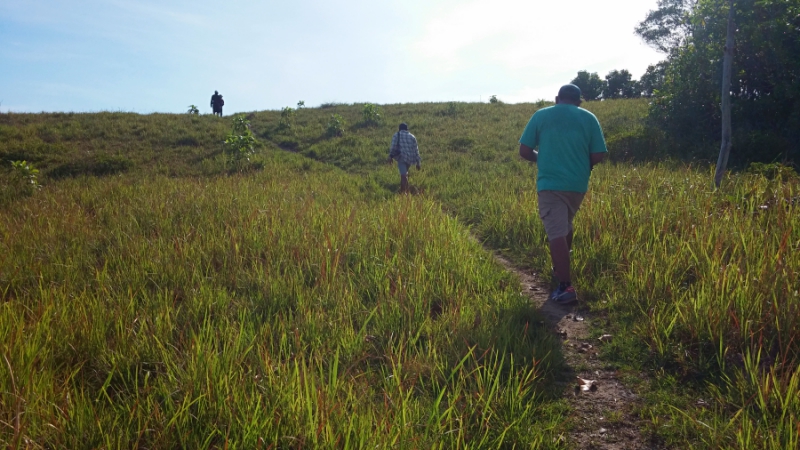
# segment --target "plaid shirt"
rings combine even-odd
[[[389,156],[408,165],[415,165],[421,162],[417,141],[414,135],[406,130],[401,130],[393,135]],[[399,155],[396,149],[399,138]]]

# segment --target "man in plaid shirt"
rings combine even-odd
[[[408,192],[408,171],[413,164],[419,171],[421,161],[417,141],[414,135],[408,132],[408,127],[406,123],[399,124],[399,131],[393,135],[388,162],[391,163],[393,159],[397,159],[401,182],[400,192],[404,193]]]

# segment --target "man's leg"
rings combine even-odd
[[[398,169],[400,176],[401,183],[400,184],[400,193],[407,193],[409,188],[408,179],[409,166],[404,162],[402,160],[398,160],[397,165],[398,163]]]
[[[559,280],[559,288],[551,294],[551,299],[560,304],[567,304],[576,300],[575,290],[571,285],[570,256],[570,249],[573,238],[571,222],[577,208],[574,204],[571,194],[558,191],[539,191],[539,213],[544,225],[548,240],[555,277]]]
[[[569,248],[571,241],[571,232],[569,235],[553,239],[549,241],[552,262],[558,279],[562,283],[571,283],[570,266],[570,259]]]

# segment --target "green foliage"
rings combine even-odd
[[[279,129],[292,129],[295,123],[296,113],[294,109],[287,106],[282,109],[279,124]]]
[[[574,79],[569,83],[576,85],[581,89],[582,97],[588,101],[598,100],[602,93],[605,87],[605,82],[599,77],[597,73],[590,73],[587,71],[579,71]]]
[[[377,105],[370,103],[365,103],[362,108],[362,124],[368,126],[375,126],[379,125],[383,123],[383,115],[381,109]]]
[[[236,161],[249,160],[252,155],[255,154],[255,147],[256,141],[250,129],[250,121],[243,115],[238,115],[232,118],[232,129],[226,138],[225,143],[225,147],[226,153],[233,156]]]
[[[172,176],[194,176],[204,173],[201,162],[219,153],[221,143],[229,132],[228,122],[215,120],[211,115],[167,114],[142,114],[110,112],[88,114],[72,113],[16,114],[0,114],[0,158],[7,167],[12,160],[24,160],[34,163],[41,172],[42,183],[49,177],[63,177],[104,175],[124,173],[156,173]]]
[[[646,17],[637,27],[635,31],[645,42],[663,53],[670,53],[675,49],[685,45],[697,23],[692,16],[692,7],[696,2],[692,0],[658,0],[658,9],[649,11]]]
[[[731,164],[743,166],[750,162],[800,162],[800,77],[800,41],[797,37],[800,26],[800,0],[742,0],[734,2],[736,29],[731,96],[733,130]],[[719,147],[721,70],[729,1],[720,0],[664,0],[659,2],[659,9],[651,12],[637,30],[644,40],[668,54],[662,86],[655,95],[651,115],[652,123],[661,129],[674,146],[695,157],[714,159]]]
[[[634,98],[641,96],[638,90],[637,82],[631,78],[632,76],[629,71],[624,69],[622,70],[611,70],[605,77],[605,81],[602,93],[603,99]]]
[[[643,97],[651,97],[659,93],[658,91],[662,90],[665,82],[666,62],[662,61],[654,65],[648,65],[645,73],[643,74],[638,83],[638,89]]]
[[[299,100],[297,104],[297,108],[298,110],[304,108],[305,106],[305,102],[303,100]]]
[[[453,117],[457,117],[459,108],[458,103],[454,102],[449,102],[439,111],[439,115]]]
[[[489,102],[491,104],[498,104],[502,103],[497,97],[496,95],[492,95],[491,97],[490,95]]]
[[[276,152],[268,159],[271,170],[243,176],[176,179],[164,177],[64,180],[34,203],[0,213],[0,282],[3,367],[0,389],[0,420],[19,425],[0,428],[0,441],[13,442],[18,435],[47,448],[256,448],[282,442],[289,448],[389,448],[408,441],[415,446],[452,448],[550,446],[564,430],[565,408],[551,399],[548,381],[560,366],[558,345],[520,291],[519,284],[452,218],[447,216],[433,200],[420,197],[367,200],[362,180],[291,154]],[[53,404],[64,410],[53,415]]]
[[[794,168],[778,163],[769,163],[769,164],[754,162],[748,168],[748,172],[761,175],[770,180],[787,181],[797,178],[797,173]]]
[[[495,263],[478,242],[507,254],[535,273],[550,269],[544,230],[537,215],[536,168],[516,155],[521,129],[541,103],[493,106],[482,103],[458,103],[458,121],[442,113],[447,104],[384,105],[385,121],[413,123],[426,167],[410,179],[421,195],[397,198],[397,170],[383,163],[391,134],[377,127],[357,127],[340,139],[322,139],[331,111],[310,107],[300,115],[296,134],[276,133],[279,111],[256,112],[233,124],[243,134],[252,129],[264,148],[253,163],[271,170],[219,175],[219,144],[230,131],[206,116],[112,114],[0,115],[0,159],[34,161],[45,176],[64,163],[125,156],[131,168],[112,177],[51,178],[36,196],[0,205],[0,351],[7,358],[0,379],[0,420],[18,426],[0,428],[0,441],[14,443],[17,435],[46,448],[207,448],[304,447],[572,448],[574,442],[559,443],[572,414],[558,398],[563,377],[559,345],[520,292],[520,283]],[[602,164],[593,171],[590,191],[576,219],[574,278],[583,307],[614,340],[601,345],[601,358],[637,378],[647,373],[637,411],[656,442],[677,448],[798,448],[800,348],[794,335],[800,326],[800,182],[786,166],[752,166],[750,171],[731,174],[721,190],[712,189],[709,166],[673,162],[652,164]],[[602,124],[612,159],[647,159],[679,154],[646,124],[649,98],[585,103]],[[342,121],[359,122],[362,105],[336,106]],[[298,152],[280,151],[281,142]]]
[[[38,181],[39,170],[35,168],[32,164],[23,160],[21,161],[12,161],[11,164],[13,176],[15,180],[20,192],[26,194],[30,194],[41,187]]]
[[[344,133],[346,125],[345,119],[341,115],[337,114],[332,114],[329,119],[326,126],[326,132],[327,136],[331,137],[338,136],[342,136]]]
[[[191,115],[199,115],[199,110],[197,106],[193,104],[191,105],[189,105],[187,113]]]

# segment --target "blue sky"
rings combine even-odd
[[[601,77],[613,69],[629,69],[635,78],[663,58],[632,33],[634,28],[656,4],[656,0],[407,0],[401,1],[333,0],[253,1],[161,0],[6,0],[0,3],[0,112],[78,111],[184,112],[193,103],[204,113],[210,112],[209,99],[215,89],[225,97],[225,113],[294,107],[300,99],[309,107],[328,102],[359,102],[388,103],[459,101],[487,101],[492,94],[509,103],[553,99],[559,86],[572,80],[579,69],[599,73]]]

